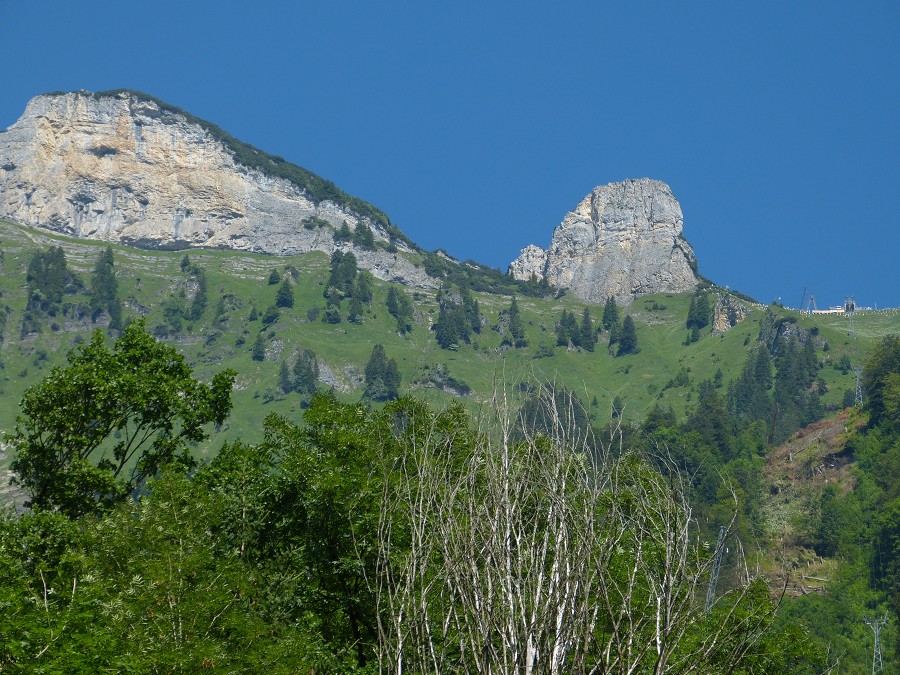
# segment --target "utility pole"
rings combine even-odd
[[[883,671],[883,660],[880,641],[880,632],[882,627],[887,623],[888,619],[886,614],[880,619],[864,617],[864,623],[871,628],[874,634],[873,662],[872,673],[877,673]]]
[[[705,612],[709,611],[714,603],[716,594],[716,588],[724,550],[724,542],[726,531],[725,527],[721,526],[718,535],[712,568],[711,567],[710,579],[705,606]]]
[[[856,367],[853,369],[856,375],[855,406],[860,407],[863,405],[863,397],[861,381],[862,372],[862,368]]]

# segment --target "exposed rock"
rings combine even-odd
[[[359,221],[370,228],[377,242],[390,242],[402,252],[409,249],[403,239],[393,238],[387,220],[364,215],[378,210],[361,202],[363,215],[348,204],[322,198],[317,200],[305,186],[242,164],[215,128],[146,96],[124,91],[99,96],[88,92],[40,95],[30,101],[23,116],[0,136],[0,215],[22,224],[59,231],[70,235],[149,248],[175,249],[213,247],[287,255],[317,250],[331,253],[336,247],[332,234],[346,222],[352,230]],[[374,276],[425,288],[436,288],[435,281],[401,255],[379,248],[375,251],[354,251],[361,266],[371,270]],[[267,156],[247,146],[241,147],[261,158]],[[306,172],[314,180],[327,183]]]
[[[610,296],[628,302],[638,295],[661,292],[680,292],[692,290],[698,282],[696,258],[691,247],[682,235],[683,221],[681,208],[667,184],[644,178],[597,187],[570,213],[554,231],[550,246],[547,250],[532,245],[525,248],[509,269],[511,276],[526,281],[533,275],[586,301],[600,303]]]
[[[718,295],[715,306],[713,316],[713,322],[712,334],[719,335],[724,333],[741,321],[749,314],[749,310],[744,303],[737,300],[732,296],[728,295]]]

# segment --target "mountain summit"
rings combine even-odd
[[[214,125],[145,94],[124,90],[95,93],[85,91],[40,95],[31,100],[21,118],[0,135],[0,217],[81,237],[156,249],[225,248],[284,255],[352,247],[350,233],[362,228],[360,237],[367,245],[353,248],[361,266],[370,269],[377,277],[433,288],[436,283],[397,252],[417,248],[378,208],[346,193],[314,173],[242,143]]]
[[[682,236],[683,218],[681,207],[668,185],[660,181],[643,178],[596,187],[564,219],[554,232],[548,250],[532,245],[524,248],[509,269],[510,274],[520,280],[535,279],[569,291],[577,297],[590,302],[601,303],[609,296],[615,296],[619,302],[627,302],[639,295],[660,292],[680,292],[692,290],[699,281],[696,257],[690,245]]]

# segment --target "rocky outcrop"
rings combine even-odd
[[[31,100],[21,118],[0,136],[0,216],[20,223],[81,237],[150,248],[174,249],[213,247],[286,255],[318,250],[330,253],[336,248],[333,233],[346,222],[352,231],[359,222],[371,230],[378,245],[374,251],[355,251],[361,264],[378,277],[432,289],[436,282],[402,256],[409,243],[376,208],[339,191],[334,185],[306,171],[240,143],[213,126],[145,95],[121,91],[97,95],[87,92],[41,95]],[[300,176],[294,181],[284,175]]]
[[[747,317],[750,311],[747,306],[730,295],[717,295],[716,303],[713,314],[712,329],[712,335],[718,335],[723,334]]]
[[[679,292],[692,290],[698,282],[696,258],[691,247],[682,235],[683,219],[680,205],[665,182],[639,178],[597,187],[572,211],[568,213],[553,234],[550,246],[545,250],[533,245],[526,247],[509,268],[510,275],[525,281],[533,276],[589,302],[599,303],[614,295],[619,302],[627,302],[640,295],[661,292]]]

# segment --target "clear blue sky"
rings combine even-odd
[[[776,298],[796,307],[808,285],[822,307],[854,294],[859,305],[900,306],[900,1],[788,2],[490,2],[368,2],[94,1],[0,0],[0,40],[5,61],[0,73],[0,128],[14,123],[31,96],[51,90],[130,88],[145,91],[219,125],[239,138],[310,169],[383,209],[418,244],[503,269],[529,242],[546,246],[557,223],[597,184],[645,176],[667,181],[683,206],[686,238],[694,245],[703,275],[766,301]]]

